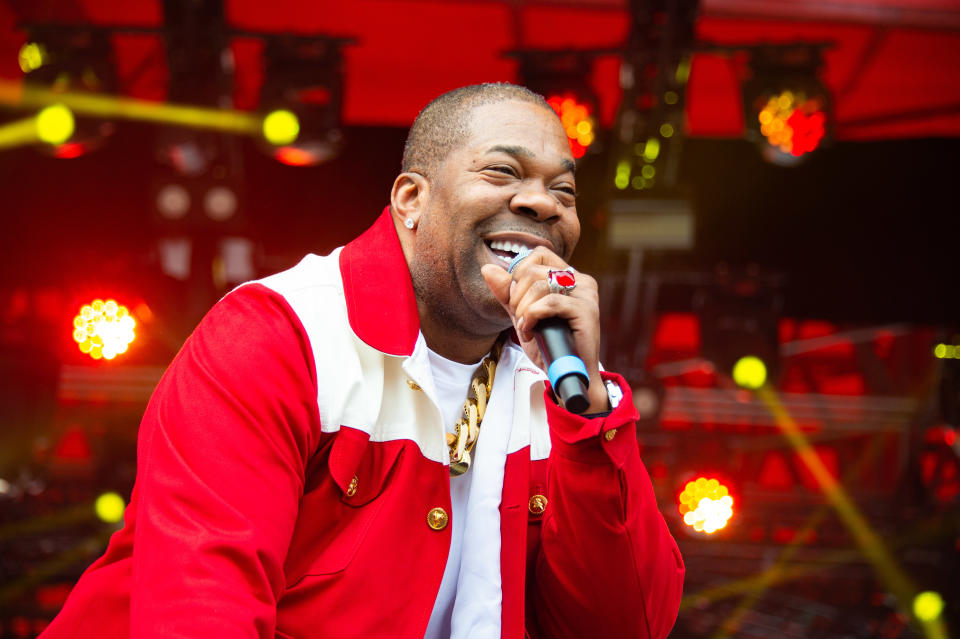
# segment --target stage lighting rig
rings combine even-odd
[[[613,159],[613,184],[617,198],[650,191],[672,191],[676,189],[680,155],[685,126],[684,121],[685,89],[689,79],[694,41],[693,27],[699,3],[695,0],[657,0],[649,3],[636,0],[631,3],[631,30],[623,55],[620,77],[623,96],[615,127],[616,138]]]
[[[51,25],[30,27],[28,41],[21,47],[18,58],[26,86],[49,90],[55,93],[69,93],[112,94],[117,90],[117,80],[112,61],[112,49],[108,33],[99,29],[61,28]],[[76,116],[71,135],[63,139],[42,139],[41,150],[59,158],[75,158],[100,147],[115,130],[113,122],[105,119]]]
[[[263,134],[259,141],[262,148],[280,162],[294,166],[313,166],[329,160],[338,154],[343,142],[341,123],[343,96],[343,64],[342,47],[351,41],[345,38],[322,36],[305,37],[295,36],[266,37],[264,53],[265,73],[260,98],[260,109],[264,113]]]
[[[820,77],[823,64],[822,55],[825,44],[798,44],[794,45],[767,45],[749,49],[750,61],[748,78],[742,85],[747,137],[759,145],[764,158],[770,162],[784,166],[795,166],[821,146],[829,137],[831,106],[830,94]]]
[[[572,155],[577,159],[584,157],[588,150],[597,148],[598,128],[598,103],[596,93],[589,83],[589,79],[593,74],[594,57],[603,52],[598,50],[545,50],[523,49],[508,52],[507,55],[518,60],[520,82],[532,90],[543,95],[561,120],[570,144]]]

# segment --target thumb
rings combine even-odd
[[[503,306],[509,310],[509,301],[511,285],[513,281],[511,275],[504,269],[493,264],[486,264],[481,267],[481,273],[486,283],[496,298]]]

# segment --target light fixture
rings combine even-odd
[[[734,501],[728,488],[715,479],[701,476],[694,480],[687,482],[678,498],[678,508],[685,524],[697,533],[712,534],[724,528],[733,515],[733,509]]]
[[[117,88],[116,74],[112,62],[112,49],[108,33],[103,31],[88,29],[59,29],[53,26],[46,28],[32,28],[28,41],[21,47],[18,58],[26,85],[58,93],[81,94],[113,94]],[[38,131],[43,151],[59,158],[76,158],[100,147],[115,130],[113,122],[106,119],[75,116],[61,105],[53,105],[43,110],[38,121],[46,117],[42,131]]]
[[[135,321],[126,307],[111,299],[106,300],[96,299],[88,305],[84,305],[73,321],[73,340],[78,344],[79,350],[96,360],[105,359],[111,360],[127,351],[129,345],[135,338]]]
[[[765,45],[750,49],[749,78],[742,84],[743,102],[747,137],[758,144],[764,159],[783,166],[795,166],[823,145],[830,133],[831,101],[830,93],[821,79],[823,44],[804,44],[790,45]]]
[[[746,355],[739,358],[733,365],[731,375],[735,383],[744,388],[752,390],[756,390],[760,388],[766,383],[767,377],[767,367],[764,361],[759,357],[752,355]]]
[[[260,95],[260,108],[264,115],[262,123],[262,135],[258,137],[260,147],[280,162],[293,166],[313,166],[329,160],[338,154],[343,142],[341,126],[343,95],[343,58],[341,49],[349,40],[342,38],[321,36],[311,37],[279,36],[267,38],[264,51],[265,78]]]
[[[583,157],[596,138],[597,121],[589,105],[578,102],[576,94],[568,92],[561,94],[556,94],[547,97],[548,104],[554,109],[560,119],[568,139],[573,157],[577,159]]]
[[[543,95],[560,119],[570,144],[571,152],[575,159],[581,159],[597,143],[599,131],[597,95],[587,80],[593,75],[593,62],[596,52],[572,50],[546,50],[525,49],[507,52],[519,61],[519,82],[532,90]]]
[[[125,501],[118,493],[112,491],[103,493],[97,497],[94,503],[94,509],[97,516],[100,520],[106,523],[118,523],[122,520],[124,512],[126,506]]]

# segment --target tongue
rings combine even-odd
[[[492,249],[492,252],[498,256],[507,260],[511,260],[517,255],[514,252],[497,249]]]

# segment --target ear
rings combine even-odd
[[[398,235],[402,238],[415,229],[420,220],[421,214],[429,194],[429,183],[423,175],[415,172],[405,172],[398,175],[394,182],[391,193],[391,210]]]

